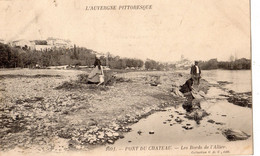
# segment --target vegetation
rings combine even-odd
[[[73,47],[75,48],[67,49],[59,48],[46,51],[39,51],[31,50],[24,48],[23,49],[11,47],[9,45],[1,44],[0,45],[0,67],[10,68],[19,67],[33,67],[37,64],[43,67],[51,66],[64,65],[87,65],[89,66],[93,64],[95,59],[95,54],[93,54],[91,50],[84,48],[79,48]]]
[[[17,47],[12,47],[8,45],[0,43],[0,67],[3,68],[27,67],[31,68],[36,67],[37,63],[41,67],[55,66],[66,65],[73,65],[92,66],[94,63],[96,54],[93,50],[82,47],[74,47],[69,49],[63,48],[56,48],[49,50],[43,51],[39,51],[31,50],[26,47],[21,48]],[[142,68],[148,70],[167,70],[176,69],[174,64],[161,63],[154,60],[148,59],[144,62],[143,60],[132,58],[121,58],[118,56],[112,56],[109,52],[106,57],[102,55],[100,59],[103,66],[108,66],[113,69],[140,69]],[[251,69],[251,61],[245,58],[239,59],[232,59],[232,60],[224,62],[223,61],[219,62],[217,59],[212,59],[208,61],[200,61],[199,64],[202,70],[220,69],[236,70],[245,69]],[[41,40],[38,44],[43,44]]]
[[[134,68],[135,69],[143,67],[144,62],[143,61],[139,59],[125,58],[121,58],[118,56],[113,57],[112,55],[108,54],[107,58],[103,56],[100,57],[102,65],[107,65],[111,68],[115,69],[119,69]]]
[[[162,70],[167,68],[168,67],[167,64],[165,65],[161,63],[157,62],[153,60],[147,59],[145,63],[145,68],[148,70]]]
[[[0,44],[0,67],[4,68],[27,67],[35,67],[37,63],[41,67],[55,66],[64,65],[77,65],[92,66],[94,63],[96,54],[90,49],[79,47],[74,46],[74,48],[68,49],[63,48],[59,48],[43,51],[28,50],[27,48],[11,47],[5,44]],[[102,65],[107,65],[111,68],[115,69],[136,68],[134,69],[143,67],[144,63],[141,59],[120,58],[119,56],[113,56],[109,54],[107,58],[101,56]]]
[[[205,70],[218,69],[235,70],[242,70],[251,69],[251,61],[249,59],[241,58],[242,59],[238,59],[229,61],[217,61],[217,59],[212,59],[208,61],[200,61],[199,64],[201,68],[201,69]]]

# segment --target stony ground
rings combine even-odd
[[[23,70],[0,71],[0,96],[1,100],[0,111],[0,151],[7,151],[16,148],[28,151],[32,150],[45,151],[87,150],[102,144],[112,144],[116,140],[124,137],[124,133],[130,131],[129,124],[136,123],[142,118],[156,111],[164,110],[164,107],[182,104],[185,99],[180,97],[176,97],[171,94],[172,85],[179,85],[184,83],[188,76],[180,73],[170,72],[142,72],[114,73],[115,77],[112,82],[108,82],[106,86],[100,86],[85,84],[84,77],[89,71],[69,70],[37,70],[21,69]]]

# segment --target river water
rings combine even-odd
[[[208,99],[202,100],[201,105],[202,109],[205,109],[210,115],[206,117],[198,125],[195,121],[186,119],[183,114],[176,113],[176,111],[183,113],[185,113],[181,105],[174,107],[167,108],[167,110],[163,112],[158,112],[151,115],[144,119],[141,119],[138,123],[131,125],[132,131],[125,134],[125,138],[116,141],[113,147],[116,147],[115,150],[125,152],[131,152],[130,148],[135,146],[139,147],[144,146],[148,148],[152,146],[164,146],[171,145],[172,150],[175,150],[173,154],[190,154],[181,150],[182,146],[216,144],[223,144],[231,147],[236,146],[236,149],[228,151],[233,154],[237,152],[243,153],[243,148],[250,148],[252,145],[252,137],[244,141],[229,142],[222,134],[220,130],[230,128],[243,131],[252,136],[252,109],[238,106],[230,103],[222,96],[219,94],[228,94],[223,90],[216,87],[210,87],[210,88],[207,94]],[[251,91],[251,71],[246,70],[240,71],[216,70],[209,71],[203,71],[202,78],[213,84],[218,84],[217,81],[223,81],[231,82],[233,83],[223,86],[229,90],[233,90],[236,92],[247,92]],[[213,124],[206,121],[213,120],[222,123],[221,125]],[[187,130],[182,127],[187,125],[192,126],[192,130]],[[180,124],[175,122],[176,117],[184,121]],[[181,71],[187,73],[190,71]],[[241,151],[236,150],[238,147]]]
[[[232,84],[228,84],[225,86],[224,87],[228,89],[233,90],[236,92],[251,92],[252,89],[251,84],[252,84],[251,71],[249,70],[210,70],[206,71],[203,71],[202,76],[205,79],[211,83],[217,83],[217,81],[223,81],[232,82]]]
[[[233,90],[238,93],[243,92],[251,92],[252,88],[251,86],[252,82],[251,74],[251,70],[203,70],[201,75],[203,79],[204,79],[213,84],[218,84],[217,81],[223,81],[232,82],[232,84],[228,84],[225,86],[224,87],[230,90]],[[182,70],[177,72],[182,72],[188,74],[189,72],[189,70]]]

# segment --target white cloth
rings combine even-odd
[[[97,68],[99,67],[97,65],[90,73],[88,76],[88,81],[96,83],[100,82],[100,78],[99,75],[103,75],[103,71],[101,67],[101,70]]]
[[[196,73],[199,74],[199,68],[196,64],[195,68],[196,66]]]

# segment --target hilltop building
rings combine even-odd
[[[184,57],[182,54],[181,59],[181,60],[176,62],[175,66],[176,64],[176,68],[181,69],[186,69],[190,68],[193,62],[185,58]]]
[[[73,45],[71,41],[69,40],[60,39],[54,38],[49,38],[46,40],[35,40],[31,41],[23,39],[19,40],[17,40],[10,42],[10,45],[14,47],[18,47],[24,49],[24,48],[27,49],[39,51],[46,51],[56,48],[67,48],[65,49],[73,48]],[[1,43],[1,39],[0,41]]]
[[[69,40],[67,40],[55,38],[48,37],[46,41],[47,41],[47,45],[49,45],[53,47],[60,48],[73,48],[73,43]]]
[[[35,50],[35,44],[34,43],[24,39],[20,39],[22,40],[16,40],[11,42],[10,45],[14,47],[18,47],[23,49],[24,48],[33,50],[34,48]]]

